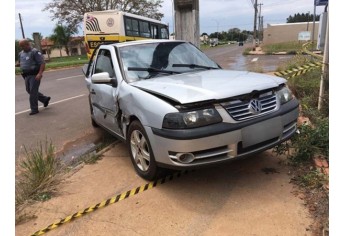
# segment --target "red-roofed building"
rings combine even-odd
[[[67,54],[63,46],[60,47],[56,45],[54,45],[54,42],[47,38],[41,40],[41,50],[44,55],[46,59],[57,57],[60,57],[67,56]],[[86,52],[84,44],[84,36],[75,36],[77,37],[72,37],[68,45],[69,51],[71,56],[76,55],[86,55]]]

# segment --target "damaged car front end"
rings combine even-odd
[[[299,103],[288,88],[284,78],[249,72],[224,70],[193,45],[184,41],[155,40],[139,41],[100,46],[95,52],[84,72],[86,76],[86,83],[90,93],[90,107],[92,124],[104,128],[127,143],[128,148],[135,170],[141,177],[151,180],[157,177],[160,169],[164,168],[175,169],[200,167],[254,154],[268,149],[288,139],[296,132]]]

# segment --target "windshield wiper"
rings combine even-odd
[[[156,76],[161,73],[170,74],[170,75],[175,74],[180,74],[181,72],[167,70],[163,70],[156,68],[150,67],[146,68],[138,67],[128,67],[128,71],[146,71],[150,73],[147,77],[141,78],[144,79],[149,79]]]
[[[176,74],[180,74],[181,72],[166,70],[162,70],[157,68],[149,67],[148,68],[142,67],[128,67],[128,71],[146,71],[150,73],[155,73],[153,72],[159,73]]]
[[[217,67],[212,67],[200,65],[194,64],[173,64],[172,67],[188,67],[192,69],[196,68],[209,69],[207,70],[214,69],[221,69]]]

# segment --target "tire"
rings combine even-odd
[[[127,144],[133,166],[138,175],[145,179],[150,181],[155,179],[158,177],[159,169],[156,164],[155,158],[148,138],[146,133],[143,127],[139,121],[135,120],[130,125],[128,131],[128,136]]]

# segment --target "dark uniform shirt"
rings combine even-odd
[[[32,48],[29,52],[21,51],[19,54],[20,67],[23,73],[33,74],[37,74],[39,70],[41,64],[44,64],[45,62],[41,52],[35,48]]]

